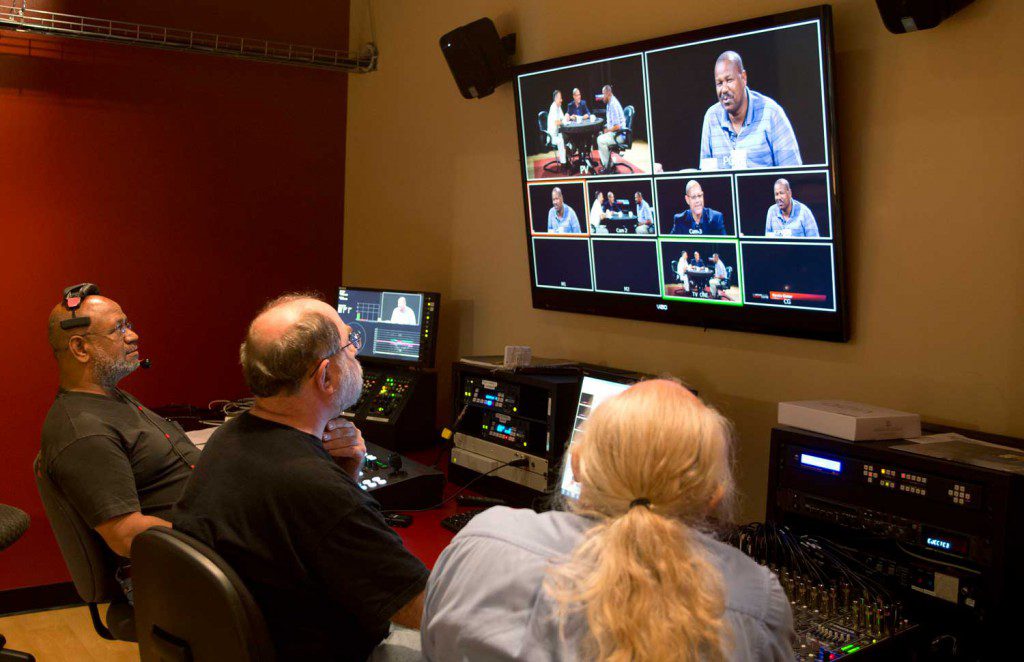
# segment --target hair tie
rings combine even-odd
[[[649,509],[651,508],[651,501],[646,498],[638,498],[629,503],[629,510],[637,506],[643,506]]]

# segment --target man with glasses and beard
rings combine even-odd
[[[116,573],[129,601],[132,597],[127,558],[135,535],[152,526],[170,526],[168,519],[173,505],[179,497],[200,453],[180,428],[144,407],[137,399],[117,387],[120,381],[139,367],[138,335],[117,302],[98,294],[98,288],[91,286],[93,293],[67,298],[52,309],[48,322],[48,338],[59,368],[59,390],[43,424],[39,467],[59,489],[88,526],[96,530],[114,553],[121,557]]]
[[[287,295],[268,303],[251,324],[240,352],[243,374],[256,399],[252,409],[226,423],[212,435],[173,515],[176,528],[214,548],[245,582],[263,612],[279,659],[366,659],[376,654],[374,649],[388,636],[390,622],[410,628],[419,628],[428,571],[403,545],[397,534],[386,524],[379,505],[356,481],[366,446],[356,430],[345,457],[332,458],[321,441],[330,421],[358,400],[362,386],[362,370],[356,357],[361,341],[328,304],[304,295]]]

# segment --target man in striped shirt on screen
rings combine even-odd
[[[700,169],[735,169],[803,165],[799,147],[791,124],[783,108],[772,99],[747,87],[747,75],[740,55],[733,51],[726,51],[719,56],[714,69],[716,92],[719,102],[711,106],[705,114],[701,138]]]
[[[625,128],[626,120],[623,108],[620,102],[614,95],[611,85],[604,85],[602,89],[603,98],[606,105],[605,127],[596,140],[602,166],[606,174],[611,166],[611,153],[610,149],[616,142],[616,136],[621,129]]]

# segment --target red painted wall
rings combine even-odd
[[[237,364],[237,349],[247,324],[262,301],[284,291],[315,288],[327,294],[341,282],[341,256],[347,74],[124,46],[107,45],[0,31],[0,290],[3,332],[0,336],[0,501],[26,510],[33,520],[29,533],[0,556],[0,590],[66,581],[69,577],[39,501],[31,471],[43,418],[56,391],[56,370],[45,336],[46,317],[65,285],[91,280],[122,306],[140,333],[140,352],[154,361],[153,369],[130,376],[122,385],[148,404],[195,403],[246,394]],[[300,11],[270,0],[180,0],[174,3],[114,3],[99,1],[49,4],[49,9],[329,47],[347,45],[348,1],[310,0]]]

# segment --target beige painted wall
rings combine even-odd
[[[937,29],[913,35],[890,36],[869,0],[840,0],[834,3],[841,180],[853,322],[851,343],[839,344],[534,310],[531,304],[513,97],[509,84],[482,101],[461,99],[437,45],[440,34],[482,16],[493,17],[502,33],[518,32],[517,62],[529,62],[810,5],[799,1],[767,0],[554,3],[501,0],[384,0],[373,3],[381,55],[379,72],[349,79],[343,279],[348,283],[438,290],[443,293],[439,362],[444,380],[452,360],[463,354],[500,352],[505,344],[531,344],[535,355],[567,357],[651,372],[670,372],[687,380],[735,421],[739,436],[739,470],[745,518],[763,515],[769,433],[777,401],[825,397],[848,398],[919,412],[929,420],[1024,437],[1024,269],[1019,258],[1024,242],[1024,77],[1019,62],[1020,35],[1024,33],[1024,3],[981,0]],[[366,38],[365,2],[353,2],[352,38]],[[603,23],[602,34],[587,28]]]

